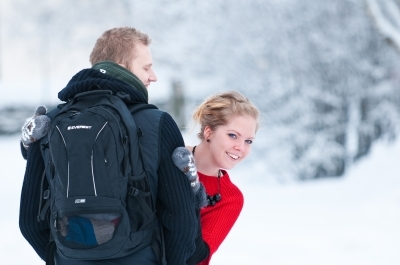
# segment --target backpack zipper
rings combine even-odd
[[[97,196],[97,192],[95,178],[94,174],[93,157],[93,149],[92,147],[91,161],[91,165],[92,179],[93,185],[95,196]],[[108,123],[108,120],[99,131],[98,134],[97,134],[94,142],[96,142],[100,134],[101,133]]]

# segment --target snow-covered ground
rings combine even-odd
[[[329,179],[300,183],[278,184],[269,180],[254,182],[250,176],[255,174],[268,176],[267,172],[259,172],[256,167],[247,166],[245,162],[230,172],[232,179],[243,191],[245,198],[245,204],[242,214],[233,229],[212,259],[212,264],[225,265],[248,264],[295,265],[400,265],[400,141],[392,145],[379,143],[374,146],[370,155],[349,170],[345,177],[338,179]],[[19,201],[25,163],[19,153],[19,136],[0,137],[1,172],[3,183],[0,187],[0,232],[0,256],[3,264],[44,264],[20,234],[18,224]]]

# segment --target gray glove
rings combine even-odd
[[[50,118],[46,116],[47,110],[45,106],[38,106],[35,111],[34,116],[27,119],[21,129],[22,133],[21,141],[24,147],[28,150],[30,144],[39,140],[47,134],[49,128],[50,122]]]
[[[187,177],[189,181],[195,196],[195,200],[196,208],[200,208],[204,207],[208,205],[207,201],[207,197],[205,189],[203,185],[199,180],[196,167],[194,162],[194,158],[190,151],[184,147],[177,147],[174,151],[172,155],[172,159],[174,163]]]

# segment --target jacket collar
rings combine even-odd
[[[124,82],[133,88],[143,93],[146,99],[147,102],[148,100],[148,93],[147,89],[141,81],[132,73],[125,68],[114,62],[110,61],[104,61],[94,64],[92,67],[92,69],[98,70],[102,73],[110,76]]]
[[[114,94],[121,92],[128,94],[132,101],[139,102],[148,103],[148,96],[147,89],[139,79],[127,70],[112,62],[105,62],[94,67],[98,69],[91,68],[82,70],[75,74],[68,83],[67,86],[58,93],[58,98],[62,101],[66,102],[73,98],[76,94],[89,91],[94,89],[111,90]]]

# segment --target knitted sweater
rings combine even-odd
[[[199,264],[202,265],[209,265],[211,257],[217,250],[226,237],[238,218],[244,203],[244,199],[240,190],[231,181],[227,172],[222,170],[223,174],[220,179],[220,192],[222,199],[214,206],[209,206],[201,209],[201,222],[203,239],[208,245],[210,249],[210,254],[208,258]],[[214,176],[207,176],[199,172],[198,171],[199,179],[203,184],[208,194],[212,196],[218,193],[218,178]]]
[[[184,265],[195,249],[194,240],[199,227],[194,206],[194,197],[186,177],[172,162],[171,155],[177,146],[184,146],[184,141],[176,124],[169,114],[163,112],[160,122],[160,130],[158,143],[159,147],[158,184],[158,198],[157,210],[164,232],[167,264]],[[40,149],[40,143],[36,142],[30,145],[28,152],[22,154],[27,160],[26,169],[21,193],[19,226],[22,234],[41,258],[45,260],[46,246],[49,240],[49,224],[45,222],[38,222],[37,218],[39,206],[41,179],[44,168],[44,164]],[[93,83],[116,92],[121,91],[129,94],[134,101],[147,103],[147,98],[139,90],[135,89],[135,85],[126,83],[93,69],[84,69],[75,75],[68,84],[59,94],[59,100],[66,101],[77,93],[87,91]],[[118,264],[117,259],[114,264]]]

